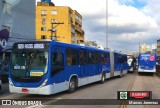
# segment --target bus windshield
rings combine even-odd
[[[133,59],[131,58],[130,57],[127,61],[128,65],[131,66],[132,64]]]
[[[11,70],[10,68],[11,74],[12,76],[15,81],[27,82],[32,81],[39,81],[42,77],[43,75],[47,73],[48,57],[48,53],[47,51],[35,50],[15,50],[17,51],[13,51],[11,59]]]

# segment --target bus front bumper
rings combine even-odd
[[[47,95],[53,94],[63,91],[68,90],[69,86],[69,83],[68,82],[64,82],[56,84],[52,84],[41,87],[35,87],[37,88],[32,87],[34,88],[24,87],[18,87],[14,86],[12,82],[10,80],[9,82],[9,88],[10,92],[15,93],[19,93],[32,94]]]
[[[21,87],[17,87],[10,85],[9,84],[9,89],[11,93],[19,93],[32,94],[36,94],[47,95],[51,94],[51,90],[50,92],[51,88],[50,90],[50,85],[42,87],[33,88]]]

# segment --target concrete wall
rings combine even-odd
[[[35,39],[35,0],[0,0],[0,52],[1,52],[5,49],[11,48],[14,42],[20,41],[33,40]]]

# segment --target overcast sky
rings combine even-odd
[[[108,46],[109,48],[121,51],[126,51],[126,49],[129,51],[138,51],[139,42],[142,43],[146,43],[150,45],[155,44],[157,39],[160,39],[160,0],[52,0],[55,4],[57,6],[68,6],[72,8],[73,10],[77,10],[83,17],[83,29],[85,32],[85,40],[93,41],[97,41],[98,43],[103,45],[106,46],[106,33],[107,31],[108,39]]]

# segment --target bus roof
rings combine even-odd
[[[155,55],[157,54],[152,54],[142,53],[138,55],[141,56],[146,56]]]
[[[61,42],[51,41],[25,41],[21,42],[17,42],[13,44],[22,44],[36,43],[47,43],[52,44],[57,46],[61,46],[68,47],[77,48],[78,50],[78,48],[90,50],[95,50],[100,51],[109,52],[109,50],[104,50],[92,47],[87,46],[83,46],[74,44],[63,43]],[[13,45],[13,46],[14,46],[15,45]]]

